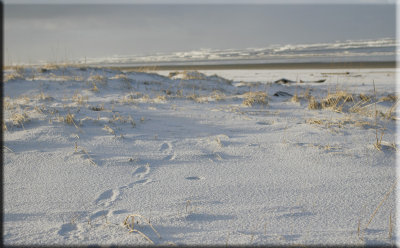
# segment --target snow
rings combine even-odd
[[[169,70],[152,73],[119,71],[102,68],[58,67],[43,71],[33,68],[3,70],[7,80],[3,85],[4,95],[3,103],[4,205],[3,240],[6,245],[96,244],[101,245],[191,244],[248,245],[337,245],[394,244],[396,240],[396,196],[391,190],[396,179],[396,158],[398,143],[396,136],[397,116],[386,118],[380,114],[374,117],[374,106],[382,114],[388,114],[395,101],[388,99],[388,95],[396,93],[396,69],[216,70],[170,74]],[[352,94],[354,101],[343,102],[343,108],[308,109],[307,93],[321,102],[327,95],[342,91]],[[133,230],[141,232],[130,232],[124,221],[129,215],[136,215]],[[278,90],[300,97],[296,103],[290,96],[272,96]],[[377,132],[381,134],[384,127],[381,149],[374,147]],[[281,77],[305,83],[274,84]],[[259,100],[250,105],[243,104],[248,96],[257,96]],[[371,101],[361,102],[360,93],[370,97]],[[365,107],[353,112],[357,103]],[[326,79],[324,83],[309,82]]]
[[[139,55],[119,55],[103,57],[81,58],[75,61],[79,63],[89,63],[93,65],[98,65],[107,64],[114,65],[118,64],[127,66],[132,65],[140,66],[167,65],[173,65],[180,64],[184,65],[193,64],[212,64],[217,65],[221,64],[244,63],[269,63],[273,62],[277,63],[304,62],[325,62],[329,63],[333,61],[339,62],[354,61],[390,61],[395,60],[397,43],[395,38],[381,38],[379,39],[353,40],[338,41],[327,43],[289,44],[272,44],[266,47],[239,49],[201,49],[189,51],[156,53],[152,53]]]

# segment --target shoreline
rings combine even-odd
[[[135,71],[139,70],[148,71],[176,70],[238,70],[242,69],[246,70],[259,69],[273,70],[278,69],[354,69],[377,68],[396,68],[396,61],[369,61],[365,62],[322,62],[286,63],[275,63],[253,64],[222,64],[200,65],[172,65],[150,66],[128,66],[100,66],[105,68],[122,70],[129,71]]]

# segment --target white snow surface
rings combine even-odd
[[[157,73],[127,72],[98,68],[59,67],[45,70],[34,68],[4,70],[3,129],[3,204],[3,240],[6,245],[144,245],[148,244],[207,245],[335,245],[396,244],[396,194],[391,191],[396,179],[396,128],[398,120],[392,107],[396,102],[386,96],[396,93],[395,69],[252,70],[216,70],[170,74],[164,70]],[[340,102],[343,109],[308,109],[308,95],[321,102],[327,95],[342,91],[352,94],[353,101]],[[249,92],[259,92],[262,100],[251,105],[244,104]],[[122,223],[130,215],[141,215],[135,217],[133,232]],[[307,83],[277,84],[272,82],[284,78]],[[273,96],[279,91],[298,95],[298,102],[287,96]],[[381,150],[375,147],[377,132],[379,139],[383,131]],[[363,103],[360,93],[370,99]],[[321,79],[326,79],[325,83],[311,83]],[[374,116],[375,106],[379,114]]]

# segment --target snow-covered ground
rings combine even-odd
[[[4,179],[3,238],[5,244],[79,244],[120,245],[153,244],[303,245],[394,244],[396,240],[396,196],[393,190],[396,186],[396,156],[399,145],[396,141],[396,87],[395,69],[243,70],[208,71],[171,73],[167,70],[154,73],[116,71],[99,68],[56,67],[44,69],[32,68],[4,70],[3,129]],[[274,82],[282,78],[292,80],[285,84]]]

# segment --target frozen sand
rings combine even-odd
[[[395,93],[395,69],[242,70],[204,71],[195,77],[203,79],[183,79],[179,74],[170,79],[167,71],[159,71],[161,75],[130,72],[122,75],[118,70],[62,68],[43,72],[25,68],[20,77],[11,69],[4,72],[6,78],[13,74],[17,76],[4,84],[4,118],[7,128],[4,132],[4,213],[4,244],[105,244],[133,245],[151,243],[138,233],[131,233],[122,223],[129,214],[139,214],[149,219],[161,238],[144,221],[134,226],[156,244],[265,244],[274,245],[305,244],[393,244],[396,236],[394,230],[390,238],[390,215],[396,221],[396,199],[393,191],[379,209],[369,225],[365,228],[375,210],[396,179],[396,118],[386,119],[378,117],[378,128],[385,127],[381,152],[374,147],[376,128],[372,99],[361,112],[353,112],[348,109],[360,101],[359,93],[374,97],[373,80],[376,87],[377,99]],[[326,109],[308,110],[308,99],[302,97],[307,91],[319,101],[329,92],[344,90],[354,95],[354,102],[345,103],[342,113]],[[268,104],[244,105],[245,92],[266,91]],[[328,79],[322,84],[312,83],[280,85],[271,82],[282,78],[308,80]],[[299,95],[299,102],[292,102],[290,97],[274,97],[277,90]],[[388,100],[377,103],[377,109],[384,114],[394,103]],[[15,122],[17,114],[24,114],[27,120],[21,125]],[[69,112],[74,115],[74,124],[63,122]]]

